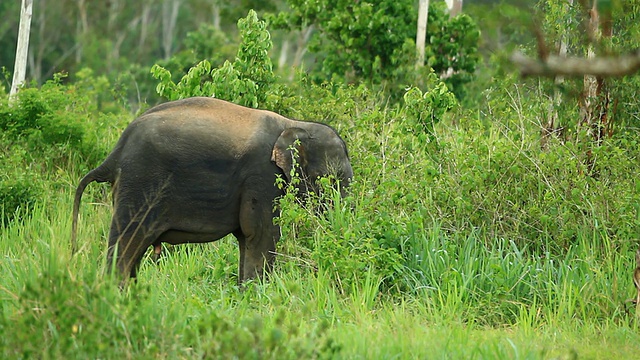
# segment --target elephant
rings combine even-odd
[[[320,177],[332,175],[343,196],[354,175],[345,142],[332,127],[321,123],[293,120],[270,111],[249,108],[214,98],[195,97],[163,103],[149,109],[127,126],[114,148],[101,165],[87,173],[79,182],[74,197],[71,241],[72,253],[76,251],[78,213],[84,189],[93,181],[111,183],[113,212],[108,238],[107,265],[113,265],[124,281],[134,277],[144,252],[152,245],[158,253],[162,243],[176,244],[212,242],[232,233],[236,238],[240,248],[238,283],[269,273],[274,263],[276,244],[282,234],[273,219],[280,213],[273,202],[285,193],[275,182],[279,175],[288,183],[297,173],[302,181],[294,182],[299,196],[319,190],[317,181]]]

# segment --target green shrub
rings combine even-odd
[[[104,90],[106,79],[95,79],[89,70],[78,74],[78,82],[73,85],[64,85],[60,82],[64,76],[59,74],[39,88],[24,87],[18,93],[11,105],[6,97],[0,101],[0,128],[3,132],[2,147],[8,149],[17,146],[27,149],[25,162],[47,163],[59,166],[72,156],[78,156],[84,160],[85,164],[95,164],[104,154],[105,145],[96,142],[88,135],[96,131],[99,125],[108,126],[94,122],[94,118],[98,113],[99,93]]]
[[[611,237],[618,242],[637,237],[639,230],[637,205],[640,198],[633,173],[638,152],[632,139],[611,139],[598,146],[589,143],[551,138],[542,149],[539,128],[527,121],[526,116],[542,112],[543,103],[537,100],[536,95],[525,88],[515,87],[513,91],[527,94],[511,94],[515,102],[490,108],[486,116],[486,123],[480,116],[464,118],[458,128],[449,127],[439,133],[440,150],[431,154],[441,170],[433,178],[427,207],[437,209],[444,228],[467,232],[478,228],[491,238],[510,238],[520,246],[527,244],[534,251],[562,253],[583,236],[598,237]],[[588,162],[588,152],[592,155],[593,163]]]
[[[332,180],[325,178],[321,179],[322,189],[320,195],[309,194],[302,199],[298,198],[294,180],[286,186],[286,195],[278,200],[279,216],[276,220],[282,231],[282,236],[285,242],[282,246],[284,251],[308,264],[319,272],[328,274],[342,293],[350,293],[354,287],[367,274],[382,281],[380,291],[386,291],[397,285],[403,273],[402,259],[395,241],[398,234],[398,224],[389,216],[381,218],[375,213],[366,214],[372,203],[358,203],[353,196],[342,199],[339,191],[331,187]],[[355,192],[360,191],[355,183],[349,190]]]
[[[28,215],[29,209],[37,202],[41,201],[41,196],[50,189],[59,188],[60,184],[69,181],[65,178],[69,172],[84,171],[94,166],[105,157],[113,144],[109,139],[113,124],[119,124],[121,114],[102,114],[97,109],[106,101],[103,94],[108,85],[107,79],[94,77],[92,71],[86,70],[78,73],[76,83],[69,85],[62,84],[63,75],[58,74],[40,88],[22,87],[10,104],[8,97],[0,98],[0,166],[3,170],[0,179],[0,205],[3,210],[3,221],[6,223],[17,217]]]
[[[419,89],[415,87],[408,89],[404,95],[404,109],[408,117],[414,119],[416,123],[422,126],[424,132],[426,132],[429,141],[435,140],[434,125],[441,121],[446,113],[450,110],[457,104],[455,96],[439,78],[432,71],[428,76],[428,82],[427,89],[424,93]]]
[[[238,21],[238,26],[241,36],[241,42],[234,62],[225,61],[223,65],[217,68],[212,68],[210,61],[204,59],[188,70],[178,83],[173,83],[171,72],[159,65],[154,65],[151,70],[152,75],[160,81],[156,87],[158,94],[168,99],[173,100],[196,96],[211,96],[251,107],[265,106],[268,92],[275,81],[271,60],[267,52],[272,46],[270,35],[266,28],[266,22],[258,20],[256,12],[251,9],[247,17]]]
[[[35,149],[41,149],[48,146],[54,146],[64,144],[68,144],[74,147],[78,147],[83,137],[82,119],[68,109],[73,102],[73,91],[59,84],[60,78],[47,82],[41,89],[31,88],[24,88],[19,91],[14,104],[9,105],[7,99],[1,104],[0,115],[0,128],[9,140],[25,140]]]
[[[17,180],[0,180],[0,224],[4,225],[15,219],[20,219],[23,214],[27,214],[31,207],[41,195],[42,191],[38,186],[28,179],[19,179]]]

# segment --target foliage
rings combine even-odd
[[[38,198],[42,196],[41,189],[33,185],[32,180],[26,179],[8,179],[2,178],[0,181],[0,227],[3,227],[16,218],[20,219],[23,214],[27,214]]]
[[[158,65],[154,65],[151,71],[154,77],[160,81],[157,87],[158,94],[170,100],[178,99],[195,96],[212,96],[250,107],[255,107],[266,102],[268,89],[275,81],[271,61],[268,55],[268,51],[272,46],[271,40],[264,21],[258,20],[256,13],[251,9],[247,17],[238,21],[238,27],[240,31],[242,40],[234,63],[227,61],[219,68],[212,68],[209,61],[203,60],[188,71],[176,85],[171,79],[171,72]]]
[[[325,321],[312,328],[308,333],[298,334],[281,327],[277,324],[287,321],[284,311],[274,313],[274,318],[269,320],[277,325],[266,325],[264,319],[260,316],[247,317],[239,322],[234,318],[221,316],[215,313],[210,313],[199,319],[193,327],[188,330],[186,337],[197,345],[204,357],[245,358],[273,358],[284,359],[317,358],[329,359],[339,355],[341,350],[332,338],[326,334],[329,324]]]
[[[355,3],[348,1],[310,1],[288,1],[291,11],[281,13],[271,21],[277,26],[295,26],[316,24],[323,36],[315,38],[315,42],[310,45],[310,50],[324,55],[323,70],[326,80],[335,75],[346,80],[364,79],[378,84],[391,68],[391,58],[394,52],[400,49],[405,39],[415,33],[415,11],[411,2],[385,1],[363,1]]]
[[[79,146],[83,135],[80,124],[82,120],[68,115],[65,108],[69,101],[69,94],[59,85],[60,77],[44,85],[41,92],[39,89],[24,89],[18,93],[15,107],[11,106],[6,98],[2,106],[2,112],[0,116],[0,128],[9,140],[17,140],[25,137],[30,138],[29,142],[37,148],[49,145],[58,145],[67,143],[75,147]]]
[[[301,181],[298,174],[294,172],[292,181],[285,185],[281,180],[278,185],[286,190],[285,195],[278,200],[278,210],[280,214],[276,221],[281,228],[283,238],[296,238],[296,245],[289,245],[288,256],[299,257],[303,263],[308,264],[321,273],[327,274],[342,294],[349,294],[353,292],[365,274],[375,280],[376,288],[381,286],[380,290],[386,290],[396,285],[402,274],[402,258],[392,239],[385,239],[385,235],[392,231],[389,227],[395,225],[389,217],[388,223],[381,219],[375,219],[358,217],[348,210],[357,205],[352,197],[341,199],[340,191],[331,185],[336,181],[330,178],[321,178],[321,191],[319,195],[312,193],[306,194],[301,200],[298,193],[297,182]],[[379,228],[383,233],[372,232],[372,226]],[[364,207],[371,204],[357,204]]]
[[[309,48],[323,59],[322,80],[333,79],[346,82],[363,81],[373,84],[378,84],[392,82],[390,88],[395,92],[396,84],[404,85],[415,77],[415,41],[417,12],[412,2],[402,1],[362,1],[355,3],[348,1],[310,1],[288,1],[291,9],[269,18],[275,28],[293,28],[312,25],[317,25],[320,34],[311,41]],[[479,60],[478,51],[479,31],[474,21],[465,14],[450,19],[443,4],[433,3],[429,10],[426,51],[427,66],[433,68],[437,74],[443,74],[444,80],[459,97],[464,93],[462,85],[470,80]]]
[[[575,353],[580,357],[632,357],[638,350],[637,320],[625,312],[623,303],[634,290],[629,280],[629,261],[635,248],[625,242],[615,251],[602,238],[578,237],[574,246],[562,255],[529,256],[528,250],[506,239],[487,239],[479,232],[451,234],[448,230],[424,221],[426,212],[415,216],[404,230],[394,234],[402,238],[405,271],[413,285],[399,294],[387,293],[370,271],[354,276],[355,283],[342,294],[331,273],[305,266],[304,260],[282,254],[277,258],[276,269],[267,282],[254,281],[241,290],[234,286],[236,279],[228,273],[237,269],[237,247],[230,241],[172,248],[156,265],[145,257],[137,282],[119,290],[117,280],[103,275],[105,243],[94,238],[107,230],[111,210],[102,204],[85,206],[80,229],[86,245],[74,258],[70,257],[67,241],[70,189],[49,192],[50,206],[35,205],[33,218],[10,225],[0,233],[0,250],[5,256],[0,268],[4,275],[0,281],[0,351],[5,358],[24,357],[57,358],[61,357],[126,358],[153,356],[177,358],[247,357],[276,358],[375,358],[449,356],[465,358],[476,356],[538,359]],[[416,199],[404,202],[381,195],[389,192],[397,183],[377,187],[355,187],[352,201],[367,200],[374,208],[355,205],[353,217],[371,219],[374,212],[395,203],[395,208],[386,211],[401,224]],[[287,246],[296,246],[296,240],[283,238]],[[449,337],[457,340],[445,342],[438,340]]]
[[[180,77],[192,67],[205,59],[213,67],[218,67],[223,65],[225,61],[235,58],[237,46],[225,33],[209,24],[201,24],[197,30],[187,33],[183,43],[184,49],[176,53],[168,60],[162,60],[156,63],[171,73],[173,81],[180,81]]]
[[[478,48],[480,31],[475,21],[468,14],[461,14],[451,19],[446,12],[443,2],[435,2],[430,5],[427,32],[429,40],[425,50],[426,63],[437,72],[458,98],[463,98],[465,94],[464,85],[472,79],[479,60]]]
[[[615,1],[597,2],[597,8],[599,15],[599,31],[603,31],[609,21],[611,28],[610,36],[594,36],[589,29],[589,22],[592,4],[588,2],[579,2],[572,4],[561,1],[539,1],[537,5],[541,33],[543,41],[530,47],[546,46],[545,51],[557,52],[563,43],[566,47],[567,56],[583,57],[594,56],[610,56],[634,51],[640,44],[634,34],[640,33],[640,26],[636,20],[640,6],[639,1]],[[550,131],[565,133],[564,129],[572,129],[579,133],[564,137],[573,141],[595,140],[619,130],[624,129],[624,125],[637,124],[637,112],[633,104],[634,100],[630,98],[627,89],[637,84],[637,76],[627,76],[623,78],[612,78],[602,79],[594,98],[586,98],[587,94],[586,90],[588,82],[582,77],[563,79],[544,79],[540,82],[549,96],[554,96],[552,111],[556,111],[558,120]],[[579,105],[581,112],[574,110]]]
[[[102,140],[105,128],[118,121],[108,114],[100,113],[98,109],[111,109],[113,105],[109,102],[108,81],[103,77],[95,77],[89,69],[78,73],[74,84],[62,85],[63,74],[59,74],[41,87],[22,87],[11,103],[6,95],[0,101],[0,166],[4,170],[0,178],[0,206],[3,212],[2,222],[6,223],[14,219],[14,215],[18,215],[18,219],[27,214],[34,205],[41,200],[47,181],[56,179],[63,170],[85,170],[104,158],[111,144],[105,144]]]
[[[408,89],[404,96],[404,101],[407,115],[417,120],[417,123],[422,126],[424,132],[429,136],[431,140],[435,139],[434,126],[442,120],[446,112],[450,110],[457,104],[455,96],[449,90],[445,84],[439,80],[437,76],[432,72],[429,77],[431,84],[430,88],[423,94],[421,90],[415,87]]]

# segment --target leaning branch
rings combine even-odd
[[[534,59],[529,57],[518,51],[514,52],[511,57],[511,61],[518,67],[522,76],[541,76],[554,77],[558,75],[579,77],[577,76],[591,75],[601,77],[618,77],[632,74],[640,70],[640,49],[632,53],[615,57],[578,58],[574,57],[562,57],[553,55],[549,55],[543,59]]]

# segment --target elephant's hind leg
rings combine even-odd
[[[107,266],[110,271],[114,265],[116,270],[124,279],[136,277],[136,273],[141,259],[148,248],[155,243],[163,230],[151,227],[143,221],[141,222],[131,220],[127,221],[117,221],[115,215],[111,225],[107,258]],[[123,228],[119,224],[125,224]]]

